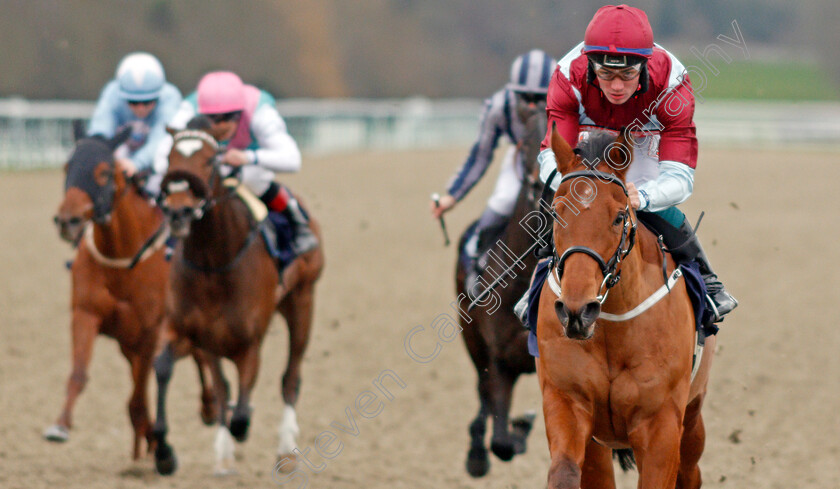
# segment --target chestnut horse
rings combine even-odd
[[[536,159],[546,128],[546,114],[543,108],[519,107],[519,116],[525,121],[526,133],[518,148],[525,163],[524,180],[512,215],[499,240],[490,248],[488,264],[493,270],[485,269],[475,290],[467,292],[464,284],[466,273],[464,261],[459,259],[456,271],[456,292],[459,298],[475,298],[517,257],[523,256],[521,264],[494,291],[494,300],[480,300],[476,308],[459,316],[464,342],[478,374],[479,411],[469,427],[471,441],[466,464],[467,472],[475,478],[487,474],[490,465],[485,440],[488,416],[492,417],[493,431],[490,447],[493,453],[503,461],[510,461],[515,455],[524,453],[535,415],[530,413],[509,421],[509,413],[514,385],[521,374],[535,373],[535,364],[527,349],[527,332],[513,313],[514,304],[528,289],[530,274],[538,259],[528,251],[534,241],[521,223],[526,216],[539,208],[538,201],[541,189],[537,175]],[[463,249],[468,232],[461,237],[459,250]]]
[[[72,333],[73,349],[72,372],[68,380],[65,405],[56,423],[43,433],[49,441],[65,442],[72,424],[72,410],[87,381],[87,371],[96,337],[101,334],[114,338],[130,364],[134,387],[128,406],[134,433],[133,458],[141,456],[141,439],[151,443],[146,389],[164,311],[165,293],[170,266],[164,257],[163,245],[168,233],[160,210],[151,205],[135,179],[128,180],[115,166],[112,152],[130,135],[130,128],[110,140],[99,137],[84,138],[81,121],[76,121],[73,126],[77,144],[66,166],[65,196],[54,219],[63,240],[79,245],[72,267]],[[203,417],[207,423],[213,418],[213,393],[204,381],[202,365],[198,364],[202,385]]]
[[[175,236],[181,238],[174,255],[171,280],[172,294],[167,305],[168,342],[155,362],[158,384],[158,415],[154,430],[157,446],[155,454],[157,470],[162,474],[172,474],[177,466],[173,449],[166,441],[167,429],[165,399],[175,357],[184,345],[192,345],[205,351],[210,359],[219,411],[215,446],[217,475],[233,472],[234,450],[232,437],[243,442],[247,437],[251,414],[250,399],[259,368],[260,348],[275,308],[286,318],[290,340],[288,361],[280,389],[285,405],[280,430],[278,457],[285,460],[283,469],[292,469],[298,426],[294,407],[299,393],[302,360],[309,337],[313,310],[314,286],[323,266],[323,254],[320,247],[302,255],[286,268],[281,287],[277,268],[260,235],[261,218],[255,217],[247,201],[259,201],[232,178],[223,178],[224,167],[216,159],[220,147],[209,133],[206,118],[199,117],[190,122],[189,129],[173,134],[174,143],[169,156],[169,168],[161,184],[162,206]],[[222,374],[221,358],[231,359],[237,367],[239,384],[238,398],[228,424],[228,385]],[[314,219],[309,222],[316,237],[320,235],[318,224]]]
[[[713,356],[705,354],[692,381],[692,361],[695,345],[695,321],[691,302],[672,258],[663,254],[655,236],[645,228],[636,229],[637,218],[623,180],[632,159],[632,140],[626,131],[616,137],[608,133],[594,133],[574,151],[556,131],[552,131],[551,144],[562,181],[554,197],[554,262],[540,296],[537,332],[539,355],[537,363],[551,463],[548,475],[548,488],[615,488],[611,449],[632,450],[638,465],[640,489],[697,488],[702,483],[698,463],[704,447],[705,435],[701,411]],[[706,339],[706,346],[714,350],[714,335]],[[670,276],[666,289],[664,275]]]

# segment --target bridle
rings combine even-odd
[[[184,130],[175,134],[173,138],[173,147],[182,141],[191,139],[201,141],[208,144],[214,149],[215,153],[209,162],[212,166],[212,171],[207,181],[203,182],[208,192],[196,192],[196,182],[200,181],[192,172],[182,171],[186,175],[180,176],[174,176],[170,178],[164,177],[157,200],[157,204],[167,216],[173,216],[173,211],[165,203],[166,198],[172,193],[190,190],[199,197],[198,203],[190,208],[193,220],[200,220],[207,211],[222,201],[231,197],[234,192],[228,192],[218,197],[209,195],[212,191],[214,179],[221,177],[220,172],[221,164],[219,160],[222,150],[217,141],[209,134],[200,130]],[[230,177],[237,178],[240,167],[236,167]]]
[[[172,193],[190,190],[197,195],[195,182],[203,183],[208,192],[204,195],[199,196],[198,204],[188,209],[193,220],[199,220],[212,208],[236,195],[240,176],[241,166],[234,167],[230,175],[224,178],[221,183],[227,190],[224,194],[217,196],[212,195],[215,182],[222,178],[220,168],[222,164],[220,160],[222,149],[214,138],[208,133],[198,130],[185,130],[175,134],[173,138],[173,149],[178,142],[191,139],[195,139],[208,143],[216,152],[208,161],[212,166],[211,174],[206,182],[202,182],[194,173],[183,171],[180,176],[165,177],[161,185],[161,191],[158,197],[158,204],[169,219],[176,214],[165,203],[167,196]],[[250,223],[248,233],[243,243],[232,259],[226,264],[219,267],[207,267],[192,262],[185,256],[181,257],[183,262],[191,269],[205,273],[226,273],[233,269],[241,260],[259,233],[259,223],[255,221],[250,213],[248,213]],[[232,186],[229,182],[236,182]]]
[[[599,288],[599,294],[596,298],[602,305],[606,299],[610,289],[620,281],[620,272],[619,268],[622,261],[631,251],[635,243],[637,227],[637,222],[633,219],[628,199],[623,214],[623,223],[621,237],[615,251],[609,259],[605,261],[597,251],[585,246],[572,246],[568,248],[559,256],[555,245],[553,249],[554,272],[558,285],[562,277],[566,260],[575,253],[581,253],[589,256],[597,262],[604,278]],[[563,176],[560,183],[581,177],[597,179],[606,183],[611,183],[619,185],[629,200],[629,195],[625,185],[619,178],[612,174],[595,170],[585,170],[570,173]],[[556,210],[552,209],[553,218],[557,219]]]

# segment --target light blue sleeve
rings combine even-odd
[[[157,147],[166,134],[166,126],[172,119],[181,104],[182,98],[180,91],[173,85],[167,83],[164,88],[158,100],[158,104],[153,115],[153,121],[150,121],[150,131],[145,144],[134,153],[131,158],[138,170],[147,169],[152,169],[155,154]]]
[[[125,103],[119,95],[117,82],[113,80],[105,85],[100,95],[90,121],[87,132],[88,137],[97,134],[104,135],[107,139],[113,137],[119,124],[118,116],[119,104]]]
[[[657,179],[645,182],[638,187],[642,199],[640,210],[656,212],[684,202],[693,193],[694,169],[681,162],[662,160],[660,164],[660,171]]]

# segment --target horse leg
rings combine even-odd
[[[229,429],[231,434],[238,442],[242,442],[246,440],[250,423],[251,412],[250,401],[250,395],[255,384],[260,362],[259,354],[260,344],[257,343],[250,346],[243,355],[234,360],[237,367],[239,379],[239,390],[237,402],[231,417]]]
[[[150,345],[137,354],[132,354],[123,350],[131,365],[133,382],[133,391],[128,404],[129,415],[134,431],[134,444],[133,459],[138,460],[141,455],[141,442],[144,437],[149,447],[153,442],[152,434],[149,429],[150,425],[148,409],[147,392],[147,386],[150,373],[154,345]]]
[[[701,411],[702,398],[697,398],[688,406],[683,423],[683,433],[680,445],[680,463],[676,485],[676,489],[697,489],[701,487],[702,479],[698,463],[704,449],[705,441],[705,429]]]
[[[538,373],[540,373],[540,383],[543,399],[543,409],[551,462],[548,475],[548,489],[577,489],[581,487],[582,477],[581,467],[585,459],[587,444],[591,437],[592,418],[585,407],[575,404],[569,396],[561,392],[543,378],[540,366],[538,362]]]
[[[466,464],[467,472],[473,477],[482,477],[489,471],[490,463],[484,440],[487,428],[487,418],[490,413],[489,405],[490,399],[490,389],[488,371],[490,362],[486,343],[480,333],[478,325],[471,325],[460,318],[462,329],[462,337],[478,376],[477,389],[480,407],[478,413],[469,426],[470,444]],[[460,285],[458,291],[461,291]]]
[[[314,280],[303,283],[281,303],[281,312],[287,322],[289,337],[289,355],[286,369],[281,380],[280,390],[285,404],[282,419],[278,427],[279,439],[276,459],[280,462],[282,470],[287,472],[293,470],[296,464],[296,457],[293,452],[297,445],[296,437],[301,433],[297,421],[295,407],[299,394],[301,381],[301,363],[308,344],[311,328],[314,304]]]
[[[586,446],[585,456],[583,464],[581,468],[581,489],[615,489],[614,473],[612,459],[612,450],[597,443],[594,439],[590,438]]]
[[[66,385],[66,398],[64,407],[55,424],[45,430],[43,435],[46,440],[57,442],[65,442],[69,437],[69,430],[72,426],[72,412],[77,398],[84,388],[88,379],[87,370],[92,356],[94,343],[102,322],[101,317],[78,308],[73,310],[72,327],[73,357],[72,364],[72,370]]]
[[[166,441],[166,436],[168,429],[166,418],[166,396],[175,361],[175,354],[174,347],[171,342],[167,342],[162,351],[154,361],[154,366],[158,388],[156,420],[153,431],[155,443],[155,462],[156,470],[162,475],[171,475],[177,468],[177,459],[173,449]]]
[[[213,425],[218,417],[217,407],[212,385],[208,383],[207,379],[212,375],[211,368],[205,355],[200,349],[193,348],[191,353],[196,364],[201,388],[201,405],[200,416],[204,424],[208,426]]]
[[[680,460],[680,441],[682,433],[682,424],[683,412],[675,405],[666,403],[660,410],[629,429],[629,440],[636,458],[639,474],[638,489],[670,488],[675,487]]]
[[[503,461],[510,461],[516,453],[514,440],[509,431],[508,427],[509,413],[512,396],[513,386],[517,376],[494,361],[495,365],[491,367],[489,374],[492,378],[491,382],[492,388],[490,394],[490,409],[493,416],[493,434],[491,440],[491,449],[494,454]]]
[[[227,475],[235,473],[234,462],[234,452],[235,448],[232,435],[226,424],[227,416],[229,393],[229,385],[223,374],[222,370],[221,361],[219,357],[208,355],[208,361],[213,381],[216,403],[218,411],[217,423],[217,431],[214,444],[215,458],[214,475]]]
[[[487,474],[490,464],[488,456],[488,452],[484,444],[484,440],[486,432],[487,419],[489,412],[486,404],[482,398],[478,413],[469,426],[469,432],[471,441],[466,464],[467,472],[473,477],[481,477]]]

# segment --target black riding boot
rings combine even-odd
[[[296,255],[300,255],[314,249],[318,246],[318,240],[310,228],[308,219],[300,207],[298,202],[294,197],[290,196],[283,214],[290,220],[294,227],[294,239],[292,247]]]
[[[700,243],[699,239],[692,229],[685,219],[678,230],[682,238],[682,243],[669,243],[668,236],[663,233],[666,246],[673,248],[672,255],[677,262],[693,260],[697,262],[707,290],[707,302],[715,316],[715,322],[722,321],[723,317],[738,306],[738,301],[726,291],[724,286],[713,271]]]

